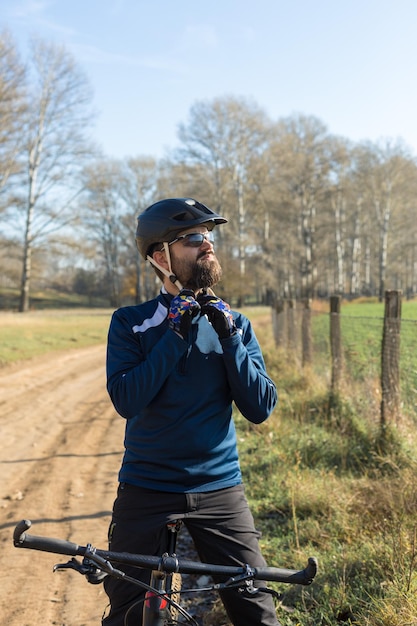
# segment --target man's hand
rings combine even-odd
[[[187,337],[193,317],[200,311],[200,304],[195,299],[195,294],[190,290],[183,289],[179,294],[172,299],[168,316],[169,326],[172,329],[184,339]]]
[[[198,296],[197,300],[201,308],[202,313],[207,315],[209,321],[217,333],[220,339],[223,339],[229,337],[236,332],[236,328],[229,304],[215,296],[207,294],[203,294]]]

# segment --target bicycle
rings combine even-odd
[[[177,557],[175,552],[178,535],[182,522],[178,521],[168,524],[169,536],[169,545],[166,552],[160,556],[142,555],[98,549],[89,544],[83,546],[61,539],[31,535],[26,532],[32,525],[31,520],[22,520],[15,528],[13,536],[14,547],[31,549],[74,557],[69,562],[53,566],[53,571],[64,569],[72,569],[85,576],[89,583],[97,584],[103,581],[106,576],[113,576],[138,585],[146,590],[143,606],[143,626],[176,626],[185,624],[199,626],[196,620],[180,603],[180,595],[185,593],[217,591],[230,588],[237,587],[250,593],[269,593],[279,599],[281,594],[270,588],[255,586],[254,581],[270,581],[308,586],[312,583],[317,571],[317,558],[309,557],[307,565],[303,570],[296,570],[272,567],[255,568],[247,564],[240,566],[225,566],[193,561]],[[225,578],[224,582],[214,583],[202,588],[182,589],[181,574],[202,574],[210,576],[221,576]],[[124,564],[152,571],[150,585],[129,576],[112,564]],[[125,624],[128,625],[131,606],[125,617]],[[83,556],[82,562],[76,560],[75,556]]]

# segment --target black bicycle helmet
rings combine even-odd
[[[213,227],[218,224],[226,223],[228,221],[203,204],[191,198],[171,198],[169,199],[164,199],[153,204],[138,216],[138,223],[136,233],[136,241],[138,249],[143,258],[146,259],[153,245],[160,242],[169,242],[176,238],[178,233],[191,227],[204,223],[212,223]]]

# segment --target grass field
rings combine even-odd
[[[347,303],[342,304],[340,317],[344,375],[348,385],[352,381],[360,385],[365,382],[379,379],[381,370],[381,351],[384,317],[384,305],[377,302]],[[403,409],[411,415],[417,412],[417,300],[403,302],[400,332],[400,383],[403,405]],[[315,371],[321,372],[323,376],[329,371],[330,353],[329,315],[327,310],[313,308],[312,325],[313,353],[313,364]]]
[[[377,420],[371,415],[372,407],[367,401],[358,404],[355,380],[329,411],[328,380],[311,371],[304,372],[286,352],[275,347],[269,308],[254,307],[245,310],[252,321],[263,349],[269,373],[276,382],[280,397],[279,405],[267,422],[256,428],[236,413],[240,453],[247,495],[262,535],[262,548],[268,561],[276,565],[293,567],[303,564],[310,555],[318,556],[320,572],[315,583],[307,589],[276,587],[284,593],[279,618],[283,626],[333,626],[337,624],[368,626],[417,626],[417,475],[415,422],[397,423],[390,434],[389,444],[381,448]],[[0,314],[0,360],[3,364],[47,352],[105,342],[111,314],[109,310],[53,310],[22,315],[5,313]],[[351,319],[376,320],[384,314],[380,304],[343,306],[348,331],[352,328],[352,344],[359,345],[363,355],[357,362],[366,363],[366,351],[373,342],[369,324],[361,336]],[[416,302],[402,310],[410,320],[417,320]],[[417,371],[417,358],[415,350],[409,367]],[[323,315],[323,333],[327,333],[326,319]]]
[[[57,350],[63,350],[75,347],[83,347],[105,342],[112,312],[108,310],[98,309],[61,309],[57,310],[32,311],[26,314],[0,312],[0,367],[8,363]]]
[[[271,376],[277,383],[280,394],[279,406],[269,420],[255,432],[240,418],[239,427],[245,434],[241,438],[241,457],[251,503],[262,531],[264,548],[270,560],[283,555],[287,565],[306,555],[316,554],[321,566],[317,582],[307,590],[294,589],[284,595],[284,603],[297,608],[279,617],[285,626],[351,624],[366,626],[404,626],[417,624],[417,546],[416,539],[417,481],[415,416],[391,426],[388,445],[381,445],[378,409],[372,389],[362,381],[363,375],[372,373],[373,361],[379,361],[383,310],[381,304],[342,306],[344,344],[355,358],[350,362],[361,368],[362,375],[350,378],[335,406],[329,404],[329,376],[320,376],[314,367],[305,371],[283,350],[277,351],[266,324],[257,328]],[[329,324],[328,316],[320,315],[312,322],[322,324],[322,335],[315,329],[317,344],[325,343]],[[416,302],[402,309],[411,322],[413,330],[417,311]],[[417,369],[416,350],[408,350],[411,371]],[[408,339],[416,342],[414,330]]]

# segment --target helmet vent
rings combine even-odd
[[[193,219],[193,215],[187,212],[182,212],[173,216],[172,219],[179,222],[187,221],[191,219]]]

